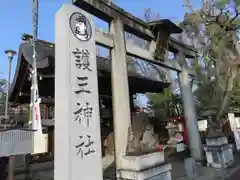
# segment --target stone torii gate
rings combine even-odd
[[[55,74],[55,171],[54,178],[57,180],[76,180],[80,178],[89,179],[102,179],[102,166],[100,136],[100,128],[98,96],[96,56],[96,51],[95,44],[107,47],[111,50],[112,89],[114,122],[115,150],[117,177],[119,179],[125,178],[130,179],[137,177],[140,179],[156,179],[154,178],[172,179],[169,173],[171,166],[157,166],[158,162],[152,162],[151,158],[156,159],[163,159],[162,164],[164,161],[164,155],[145,156],[133,158],[126,157],[126,152],[128,137],[128,131],[131,122],[130,113],[128,81],[126,59],[127,54],[140,58],[159,65],[166,68],[178,71],[180,76],[181,88],[183,96],[185,112],[189,134],[189,140],[191,155],[197,160],[202,160],[202,148],[196,119],[195,108],[191,88],[189,82],[189,75],[195,75],[186,65],[184,58],[186,54],[196,54],[189,48],[184,48],[176,43],[170,38],[168,42],[177,45],[179,61],[162,61],[154,55],[155,50],[158,44],[153,33],[144,22],[125,12],[114,4],[99,0],[75,0],[73,5],[65,4],[58,12],[56,16]],[[152,43],[149,50],[140,48],[129,41],[125,41],[124,30],[144,39]],[[110,33],[95,31],[92,14],[110,23]],[[135,163],[134,167],[128,167],[130,161]],[[144,165],[142,159],[148,159],[148,163]],[[153,171],[142,171],[149,168]]]

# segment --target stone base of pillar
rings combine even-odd
[[[238,130],[234,130],[233,132],[235,140],[237,152],[238,151],[239,153],[240,149],[240,129],[236,129]]]
[[[204,148],[206,156],[207,161],[207,165],[216,168],[226,168],[230,166],[234,161],[233,155],[232,146],[231,144],[228,144],[227,139],[226,137],[217,137],[213,138],[207,138],[206,141],[207,145]]]
[[[122,157],[122,170],[120,171],[120,175],[122,179],[135,180],[147,180],[145,179],[152,180],[159,180],[157,179],[166,180],[171,180],[171,171],[172,169],[171,164],[166,163],[164,157],[164,152],[157,152],[149,154],[140,156],[126,156]]]

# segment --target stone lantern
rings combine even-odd
[[[234,160],[233,155],[232,145],[228,143],[227,139],[222,132],[220,127],[216,122],[216,120],[214,121],[215,116],[211,114],[208,114],[208,120],[209,126],[207,129],[208,134],[206,140],[206,145],[204,148],[204,149],[206,156],[207,161],[207,165],[210,166],[217,168],[224,168],[228,167],[232,164]]]

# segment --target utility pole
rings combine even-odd
[[[33,54],[32,59],[33,57],[32,66],[32,76],[31,93],[31,100],[30,104],[31,110],[31,116],[30,116],[32,123],[32,127],[34,130],[34,121],[36,116],[35,115],[35,111],[34,104],[36,103],[38,96],[38,88],[37,75],[36,58],[37,54],[36,49],[36,44],[38,33],[38,0],[32,0],[32,14],[33,36],[32,40]]]
[[[31,76],[32,80],[31,89],[30,111],[30,115],[29,124],[29,126],[31,121],[31,125],[32,129],[35,129],[34,125],[35,123],[35,114],[36,114],[34,106],[36,101],[37,101],[38,95],[38,88],[37,75],[36,58],[37,54],[36,49],[36,44],[38,33],[38,0],[32,0],[32,28],[33,32],[32,45],[33,49],[32,64],[32,69]],[[30,180],[31,178],[30,176],[31,172],[30,162],[31,160],[31,154],[27,154],[25,159],[26,163],[26,180]]]

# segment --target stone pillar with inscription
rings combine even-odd
[[[54,180],[74,180],[85,179],[92,180],[102,180],[102,168],[100,128],[98,86],[96,58],[95,33],[95,29],[92,15],[70,4],[64,4],[56,14],[55,35],[56,44],[55,49],[55,143]]]

